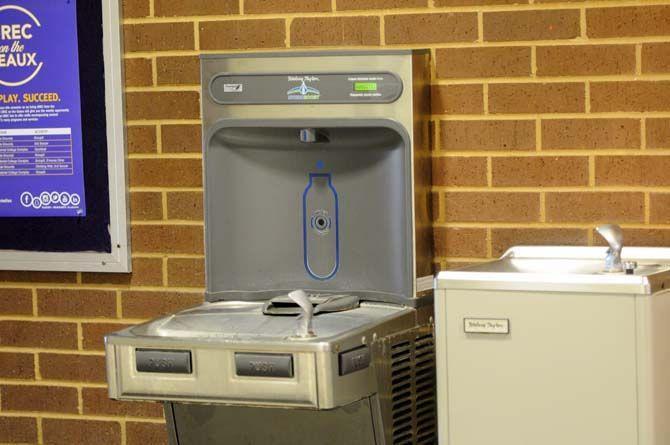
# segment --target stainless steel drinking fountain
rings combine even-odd
[[[206,304],[106,336],[107,367],[110,398],[125,400],[163,400],[172,444],[434,444],[436,440],[433,310],[432,239],[430,209],[429,55],[424,51],[369,51],[210,56],[202,57],[202,108],[205,181]]]

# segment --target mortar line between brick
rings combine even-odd
[[[593,235],[593,231],[592,230],[588,230],[587,233],[587,242],[589,246],[593,245],[594,241]]]
[[[533,45],[531,48],[531,77],[536,78],[537,76],[537,46]]]
[[[77,284],[81,284],[82,282],[82,276],[81,272],[77,272],[76,275],[76,282]]]
[[[42,444],[44,443],[43,430],[42,422],[43,418],[41,416],[37,416],[36,418],[37,430],[37,436],[38,444]]]
[[[663,150],[643,151],[637,148],[629,148],[627,149],[618,149],[608,150],[604,149],[588,150],[582,150],[578,149],[570,150],[542,150],[541,154],[534,150],[529,150],[519,151],[515,150],[503,151],[486,150],[474,151],[441,150],[433,154],[433,158],[464,157],[492,157],[496,158],[500,157],[504,158],[515,157],[536,157],[543,156],[566,157],[585,157],[589,155],[596,155],[601,156],[605,155],[620,156],[665,156],[670,155],[670,150]]]
[[[155,15],[155,3],[154,5],[155,0],[149,0],[149,15],[150,17],[154,17]],[[125,19],[124,22],[125,24]]]
[[[640,143],[640,147],[643,151],[647,149],[647,119],[643,117],[643,118],[640,119],[640,134],[641,138]]]
[[[337,1],[335,0],[331,0],[331,8],[333,12],[337,11]]]
[[[581,10],[599,8],[616,8],[628,6],[640,7],[640,0],[619,0],[615,2],[603,0],[589,2],[588,7],[570,2],[566,2],[558,4],[536,4],[475,5],[435,7],[430,9],[426,7],[402,8],[393,9],[393,13],[399,15],[409,14],[456,13],[497,12],[519,12],[549,10]],[[292,17],[325,17],[333,14],[331,10],[321,12],[300,12],[244,14],[193,15],[171,16],[158,17],[154,16],[123,19],[123,24],[140,24],[181,22],[197,20],[210,21],[221,21],[266,19]],[[363,10],[336,10],[339,16],[358,16],[378,13],[381,9],[367,9]],[[646,0],[644,7],[667,5],[667,0]]]
[[[34,366],[35,380],[37,381],[41,381],[42,379],[41,371],[40,366],[39,360],[39,356],[38,352],[33,354],[34,360]]]
[[[484,31],[483,12],[478,10],[477,15],[478,36],[478,42],[483,43],[484,41]]]
[[[36,287],[31,289],[32,297],[32,308],[33,316],[37,317],[38,315],[38,300],[37,291]]]
[[[489,85],[488,83],[484,83],[482,89],[483,95],[483,99],[484,115],[489,115]]]
[[[641,43],[637,43],[635,47],[636,67],[636,75],[641,76],[642,74],[642,45]]]
[[[585,111],[588,115],[591,111],[591,85],[590,81],[586,81],[584,85],[585,100],[584,105],[585,103]]]
[[[162,220],[167,222],[168,218],[168,209],[167,192],[162,190],[161,194]]]
[[[121,442],[122,445],[126,445],[127,443],[126,421],[126,420],[121,418],[120,422]]]
[[[120,319],[123,315],[122,306],[122,295],[120,290],[116,290],[116,317]]]
[[[523,77],[501,77],[497,78],[493,77],[451,78],[438,78],[434,80],[433,85],[452,85],[477,84],[483,81],[495,84],[533,84],[574,83],[581,83],[586,81],[606,83],[611,82],[641,82],[670,81],[670,74],[647,74],[639,76],[634,74],[626,75],[588,76],[534,77],[531,75]],[[157,92],[151,87],[132,87],[139,92]]]
[[[168,262],[169,262],[167,257],[162,258],[162,276],[163,286],[167,287],[169,285]]]
[[[379,18],[380,28],[380,43],[381,47],[386,45],[385,30],[385,15],[382,14]],[[434,63],[429,64],[434,66]],[[435,58],[432,59],[435,60]],[[432,48],[431,51],[432,53]]]
[[[536,151],[542,151],[542,136],[541,123],[541,119],[536,117],[535,122],[535,135]]]
[[[540,204],[539,209],[540,213],[539,218],[540,216],[540,222],[542,223],[546,223],[546,194],[543,190],[539,195]]]
[[[164,420],[160,418],[154,418],[131,416],[110,416],[87,414],[83,417],[79,414],[70,414],[53,412],[31,411],[3,411],[2,413],[3,417],[8,417],[21,418],[28,417],[33,418],[45,416],[51,419],[68,420],[82,420],[82,419],[119,422],[121,418],[124,419],[135,422],[139,422],[151,424],[165,424]]]
[[[596,172],[595,159],[595,155],[590,155],[588,159],[589,173],[589,187],[594,188],[596,185]]]
[[[587,31],[586,8],[580,8],[580,37],[583,39],[588,39],[587,32]]]
[[[194,21],[193,23],[194,31],[193,29],[194,35],[194,48],[196,51],[200,51],[200,44],[199,25],[200,25],[199,21]]]
[[[650,202],[650,191],[649,193],[648,191],[644,193],[644,218],[645,224],[650,224],[651,203]]]
[[[646,191],[666,191],[670,188],[668,186],[662,187],[658,186],[645,188],[641,187],[636,188],[629,186],[604,186],[598,187],[596,191],[590,185],[576,186],[538,186],[514,187],[499,187],[489,188],[485,186],[473,187],[434,186],[430,190],[435,191],[455,193],[506,193],[510,194],[519,193],[538,193],[538,187],[542,187],[543,191],[552,193],[589,192],[601,192],[612,193],[616,192],[635,193],[642,193]]]
[[[76,323],[77,331],[77,349],[80,351],[84,349],[83,346],[83,329],[80,321]]]
[[[523,221],[517,222],[497,222],[494,221],[482,223],[462,222],[456,222],[436,223],[434,227],[441,228],[458,228],[485,229],[491,227],[495,229],[536,229],[540,228],[555,229],[593,229],[594,225],[593,222],[567,222],[561,223],[533,221],[535,222],[527,222]],[[628,229],[649,229],[655,227],[641,222],[636,224],[626,223],[620,223],[622,227]]]
[[[157,57],[153,57],[149,60],[151,60],[152,80],[152,84],[153,88],[158,86],[158,82],[157,61]],[[124,91],[127,91],[127,87],[126,90]]]
[[[245,8],[244,0],[239,0],[239,6],[240,14],[243,15],[245,14],[244,6]]]
[[[492,237],[492,230],[489,226],[486,230],[486,238],[487,250],[486,254],[487,258],[492,258],[493,254]]]
[[[284,20],[285,26],[285,47],[290,49],[291,45],[291,28],[293,19],[292,18],[288,18]]]
[[[493,161],[491,156],[487,157],[487,167],[486,165],[487,171],[487,186],[489,187],[493,187],[493,169],[492,165]]]
[[[155,125],[156,137],[157,152],[158,154],[162,154],[163,153],[162,140],[162,126],[160,125]],[[133,155],[127,155],[128,159],[129,158]]]
[[[29,348],[28,350],[24,347],[10,347],[4,346],[0,347],[0,351],[4,352],[21,353],[32,353],[36,355],[42,353],[66,355],[70,355],[74,354],[78,355],[95,356],[104,357],[106,353],[102,350],[97,351],[93,350],[86,350],[82,351],[72,350],[50,349]],[[119,322],[110,319],[109,324],[115,324]],[[9,381],[16,382],[20,382],[21,380],[10,379]],[[37,380],[33,381],[27,381],[28,383],[33,382],[34,384]],[[42,380],[40,373],[40,380]]]
[[[76,388],[77,390],[78,406],[77,408],[80,415],[83,415],[83,398],[81,386]]]

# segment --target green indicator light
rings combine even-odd
[[[355,82],[354,85],[354,90],[357,91],[377,91],[377,83],[375,82]]]

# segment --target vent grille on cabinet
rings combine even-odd
[[[436,443],[436,414],[435,353],[433,333],[418,336],[411,341],[407,340],[394,344],[391,349],[391,386],[392,408],[392,436],[394,445],[427,445]]]

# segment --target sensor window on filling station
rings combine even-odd
[[[377,82],[355,82],[354,85],[354,91],[377,91]]]

